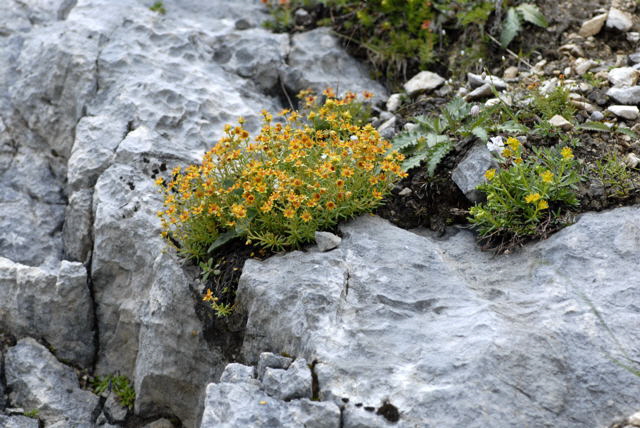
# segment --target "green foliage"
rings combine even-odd
[[[166,10],[162,1],[156,1],[153,5],[149,7],[149,10],[163,15],[166,14]]]
[[[502,163],[499,170],[492,169],[485,173],[486,182],[477,187],[487,195],[487,201],[471,208],[469,221],[476,227],[482,238],[491,239],[497,238],[511,242],[517,242],[525,238],[544,236],[548,230],[561,225],[563,211],[578,205],[576,186],[581,179],[578,162],[574,158],[570,148],[565,147],[560,150],[553,148],[535,149],[527,156],[517,139],[509,138],[501,159]]]
[[[502,24],[502,31],[500,36],[501,48],[507,48],[508,46],[522,29],[522,21],[525,21],[542,28],[546,28],[548,26],[548,22],[537,6],[529,3],[524,3],[515,7],[510,7],[507,11],[505,18]]]
[[[118,375],[109,375],[101,377],[95,377],[93,381],[93,388],[95,393],[99,395],[105,392],[113,392],[121,406],[129,409],[129,410],[133,409],[135,398],[135,392],[129,380],[126,376]]]
[[[24,412],[24,416],[30,418],[34,419],[38,419],[39,417],[39,409],[32,409],[32,410]]]
[[[573,119],[576,111],[575,107],[571,104],[568,90],[561,84],[548,94],[546,95],[539,93],[535,95],[533,104],[536,112],[545,120],[551,119],[554,115],[560,115],[570,121]]]
[[[632,174],[624,163],[620,160],[615,152],[608,154],[605,158],[597,160],[595,164],[591,169],[593,179],[601,183],[605,190],[606,196],[618,199],[624,199],[630,196],[631,192],[636,188]]]

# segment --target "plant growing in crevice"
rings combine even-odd
[[[135,391],[128,378],[122,375],[108,375],[101,377],[95,377],[93,380],[93,389],[95,393],[99,395],[108,392],[112,392],[116,397],[120,405],[130,410],[133,409],[136,396]]]
[[[490,169],[485,174],[486,181],[477,187],[486,194],[486,202],[478,204],[471,208],[469,221],[478,230],[480,237],[489,242],[499,242],[508,248],[524,240],[539,237],[543,237],[564,224],[563,214],[568,210],[578,206],[577,185],[581,179],[579,165],[569,147],[557,148],[534,148],[528,153],[516,138],[510,137],[505,145],[498,139],[492,139],[490,149],[499,153],[501,164],[500,169]]]
[[[612,152],[603,158],[596,160],[595,164],[591,168],[591,172],[593,179],[601,184],[607,197],[618,199],[624,199],[629,197],[633,191],[637,188],[632,175],[626,164],[619,159],[617,153]]]
[[[263,112],[264,122],[260,133],[253,139],[240,123],[236,126],[226,125],[224,136],[217,145],[205,154],[201,165],[174,169],[171,181],[158,180],[165,194],[164,210],[160,214],[164,236],[175,245],[181,255],[202,264],[208,279],[220,269],[219,261],[212,254],[235,239],[273,251],[299,247],[314,240],[315,231],[333,227],[338,221],[373,210],[390,190],[390,185],[405,175],[400,166],[405,156],[390,150],[391,144],[383,139],[371,125],[363,125],[356,95],[349,93],[340,99],[332,90],[325,90],[324,101],[308,92],[303,94],[306,110],[302,112],[284,110],[277,123],[270,113]],[[204,297],[220,316],[229,315],[232,306],[220,300],[222,296],[209,289]],[[365,93],[365,99],[371,98],[371,94]]]
[[[149,7],[149,10],[163,15],[166,14],[166,10],[162,1],[157,1]]]

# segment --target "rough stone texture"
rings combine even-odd
[[[266,393],[283,401],[288,401],[292,399],[311,398],[312,375],[305,359],[297,359],[286,369],[266,368],[262,380],[262,385]]]
[[[627,87],[635,85],[640,75],[640,72],[631,67],[620,67],[609,70],[608,75],[608,79],[614,87]]]
[[[48,424],[60,423],[60,426],[69,426],[87,428],[92,427],[99,411],[99,398],[90,392],[80,389],[77,377],[73,369],[62,364],[43,346],[31,338],[26,338],[19,341],[16,346],[8,349],[5,358],[5,373],[7,384],[11,390],[10,399],[14,404],[26,409],[37,409],[39,418],[44,420]]]
[[[260,354],[257,366],[257,371],[258,379],[262,380],[264,373],[267,368],[288,369],[293,360],[290,358],[268,352],[264,352]]]
[[[543,241],[511,254],[497,257],[479,250],[471,233],[462,230],[442,240],[402,230],[377,217],[365,216],[341,228],[345,236],[340,249],[329,253],[292,253],[262,261],[247,260],[238,291],[238,302],[249,316],[242,355],[249,361],[256,361],[263,350],[276,350],[323,363],[316,366],[321,400],[343,399],[378,409],[386,401],[397,408],[401,417],[396,427],[435,426],[496,427],[525,426],[606,426],[614,417],[635,412],[640,388],[637,377],[610,360],[624,359],[623,354],[638,355],[639,331],[627,328],[640,322],[638,282],[640,278],[640,207],[629,207],[601,213],[582,215],[576,224]],[[218,386],[210,386],[210,403],[222,394]],[[384,427],[385,419],[376,415],[379,425]]]
[[[569,130],[574,126],[567,119],[560,115],[556,115],[554,116],[548,120],[548,123],[555,127],[565,130]]]
[[[480,86],[469,93],[464,97],[465,100],[470,101],[490,96],[493,94],[492,86],[488,83]]]
[[[639,114],[638,107],[634,106],[613,105],[608,107],[607,110],[617,116],[629,120],[634,120],[638,118]]]
[[[220,378],[219,383],[238,383],[255,381],[255,377],[256,371],[255,367],[251,366],[247,366],[237,363],[232,363],[226,366]]]
[[[586,38],[587,37],[596,35],[600,32],[607,19],[608,14],[604,13],[596,16],[584,22],[581,27],[579,31],[579,35]]]
[[[291,48],[288,58],[289,67],[285,74],[283,81],[292,91],[294,96],[298,91],[309,88],[321,91],[328,86],[332,87],[339,93],[350,91],[358,93],[367,90],[374,94],[374,100],[387,100],[387,91],[378,83],[370,80],[366,71],[363,66],[345,52],[337,38],[331,34],[331,28],[321,27],[314,30],[302,33],[296,33],[291,38]]]
[[[0,414],[0,426],[4,428],[39,428],[38,420],[23,416],[6,416]]]
[[[499,90],[506,89],[507,85],[505,81],[496,76],[486,75],[485,76],[472,73],[467,73],[467,77],[470,84],[472,88],[476,88],[488,84],[493,86]]]
[[[335,428],[340,426],[340,410],[336,404],[329,402],[315,402],[308,399],[296,400],[285,402],[272,397],[263,392],[258,385],[251,383],[221,383],[208,385],[201,428],[267,427],[272,428]]]
[[[628,105],[640,104],[640,86],[634,86],[626,88],[619,88],[613,87],[608,90],[606,94],[617,102],[621,104]]]
[[[478,185],[485,181],[484,175],[487,170],[497,167],[497,162],[492,154],[487,148],[485,144],[475,144],[467,153],[464,158],[454,169],[451,175],[452,179],[460,189],[471,202],[481,202],[484,198],[484,194],[476,189]]]
[[[426,92],[431,91],[443,85],[445,81],[445,79],[435,73],[427,71],[421,71],[403,85],[406,92],[410,95],[414,95],[422,92]]]
[[[93,306],[87,281],[87,271],[81,263],[62,261],[56,274],[38,268],[21,265],[0,256],[0,329],[9,332],[18,337],[31,336],[45,339],[54,349],[57,357],[87,368],[93,363],[95,350]]]
[[[341,238],[333,233],[328,232],[316,231],[315,234],[315,239],[319,250],[323,252],[331,250],[338,247],[341,242]]]
[[[401,105],[402,101],[401,94],[396,93],[391,95],[390,95],[386,103],[386,107],[389,112],[395,112]]]
[[[608,16],[606,22],[606,27],[618,30],[623,32],[627,32],[631,29],[633,25],[633,21],[632,16],[628,13],[612,7],[609,11]]]

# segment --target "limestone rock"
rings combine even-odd
[[[284,83],[291,89],[293,94],[303,89],[312,88],[319,92],[327,87],[331,87],[341,93],[349,91],[360,93],[366,90],[372,92],[377,100],[387,100],[386,90],[380,84],[369,79],[368,73],[363,66],[345,52],[337,38],[331,34],[331,28],[321,27],[310,31],[294,34],[291,38],[291,48],[288,58],[288,69],[285,74]]]
[[[23,416],[7,416],[0,414],[0,425],[4,428],[39,428],[38,420]]]
[[[514,66],[511,66],[504,70],[503,77],[505,79],[515,79],[518,75],[519,71],[518,67]]]
[[[608,14],[604,13],[596,16],[584,22],[580,28],[579,35],[585,38],[598,34],[607,20]]]
[[[256,369],[252,366],[247,366],[237,363],[231,363],[226,366],[220,378],[219,383],[235,383],[250,382],[255,379],[255,375]]]
[[[83,367],[91,367],[95,353],[93,314],[93,306],[87,281],[87,271],[81,263],[62,261],[56,274],[44,271],[39,268],[22,265],[0,257],[0,329],[9,332],[18,337],[30,336],[43,338],[53,347],[58,357]]]
[[[547,121],[553,126],[564,130],[568,130],[572,128],[574,126],[569,121],[562,116],[560,115],[556,115]]]
[[[466,101],[470,101],[490,96],[494,93],[490,84],[484,84],[467,94],[464,98]]]
[[[483,193],[476,189],[478,185],[485,181],[484,175],[487,170],[497,167],[497,162],[485,144],[480,143],[473,146],[467,153],[462,161],[452,170],[451,178],[470,201],[476,203],[483,201],[485,197]]]
[[[404,89],[410,96],[425,92],[431,91],[443,85],[445,81],[445,79],[435,73],[428,71],[421,71],[404,84]]]
[[[586,73],[591,68],[596,65],[595,61],[588,59],[583,58],[579,58],[575,60],[574,68],[575,70],[578,75],[582,75]]]
[[[386,103],[387,110],[390,112],[394,112],[400,107],[401,103],[401,94],[391,94]]]
[[[626,88],[619,88],[613,87],[608,90],[606,94],[617,102],[624,105],[631,105],[640,104],[640,86],[634,86]]]
[[[16,346],[8,349],[5,358],[5,373],[8,385],[11,389],[10,399],[16,404],[24,408],[38,410],[38,417],[42,419],[48,424],[61,423],[67,426],[90,427],[97,416],[99,402],[99,398],[90,392],[80,389],[77,377],[73,369],[65,366],[56,360],[45,347],[30,338],[26,338],[19,341]]]
[[[388,421],[377,412],[387,403],[398,410],[398,426],[422,426],[426,420],[441,426],[493,427],[562,425],[605,426],[619,414],[629,414],[636,408],[640,387],[636,376],[612,362],[602,349],[621,357],[639,339],[638,332],[627,327],[637,322],[638,314],[634,302],[640,299],[638,261],[640,250],[640,207],[628,207],[606,212],[581,215],[577,223],[542,241],[512,254],[499,257],[480,251],[470,231],[460,231],[444,239],[402,230],[376,217],[364,216],[341,228],[345,236],[340,249],[329,253],[294,253],[246,263],[239,285],[237,302],[248,316],[243,356],[254,362],[262,349],[272,349],[323,362],[316,367],[321,400],[343,400],[369,407],[382,426]],[[220,386],[210,386],[207,402],[213,405],[232,389],[221,391]],[[258,407],[248,391],[237,391],[247,409]]]
[[[257,371],[258,379],[262,380],[264,373],[267,368],[288,369],[293,360],[290,358],[268,352],[264,352],[260,354],[257,367]]]
[[[629,87],[635,85],[640,75],[640,71],[636,70],[631,67],[621,67],[609,70],[608,78],[614,87]]]
[[[486,75],[479,75],[472,73],[467,73],[467,77],[470,84],[472,88],[477,88],[487,84],[494,86],[497,90],[507,89],[507,84],[503,80],[496,76]]]
[[[610,28],[625,32],[629,31],[633,25],[633,21],[632,16],[628,13],[621,10],[614,8],[610,8],[606,22],[607,28]]]
[[[341,238],[333,233],[328,232],[316,231],[315,234],[315,238],[318,249],[322,252],[328,251],[338,247],[341,242]]]
[[[607,112],[608,111],[619,117],[629,120],[633,120],[637,119],[639,115],[639,111],[638,107],[634,106],[616,105],[612,105],[607,108]]]
[[[265,392],[271,396],[284,401],[288,401],[294,399],[311,398],[312,375],[305,359],[297,359],[286,369],[266,368],[262,380],[262,385]]]

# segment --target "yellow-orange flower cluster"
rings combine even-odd
[[[392,145],[381,137],[371,125],[355,125],[349,108],[357,97],[354,93],[338,99],[332,90],[326,90],[324,105],[316,105],[317,98],[309,93],[302,94],[310,109],[304,113],[281,111],[282,120],[275,121],[270,113],[262,112],[264,122],[259,134],[253,139],[241,125],[225,127],[225,135],[203,158],[202,164],[174,170],[172,179],[162,184],[165,192],[164,210],[160,213],[164,234],[176,240],[189,256],[202,257],[211,243],[227,230],[235,230],[238,234],[266,246],[273,247],[295,246],[312,239],[316,230],[331,226],[341,219],[372,210],[388,192],[391,184],[406,175],[400,167],[404,155],[390,151]]]

